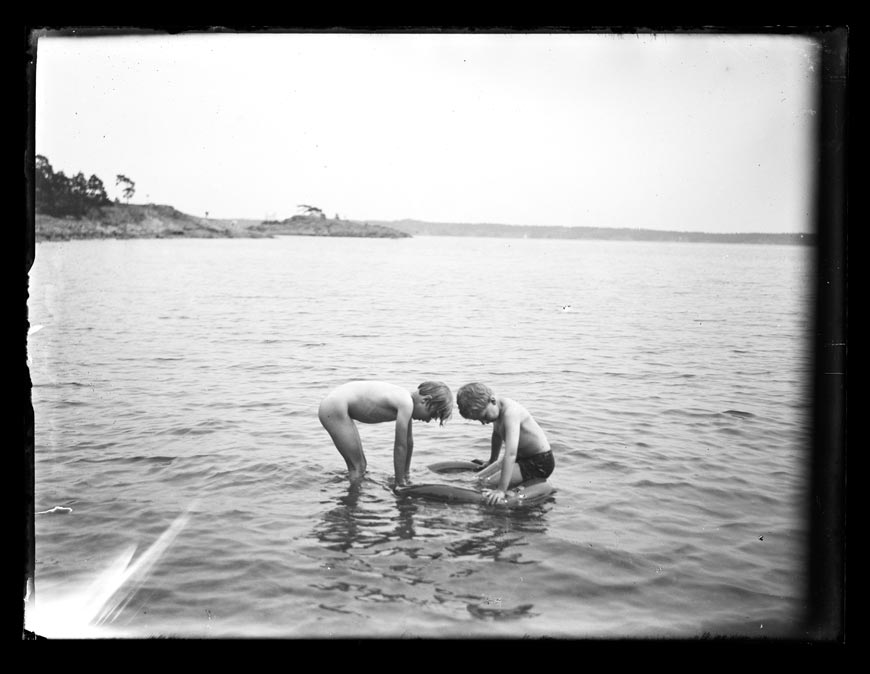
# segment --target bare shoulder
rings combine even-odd
[[[528,410],[521,404],[515,400],[510,398],[502,398],[504,414],[513,418],[523,419],[529,415]]]
[[[500,398],[500,403],[501,411],[499,423],[503,435],[507,429],[521,427],[527,417],[528,419],[528,412],[523,406],[514,400],[509,398]]]
[[[518,425],[522,428],[526,429],[536,427],[537,422],[525,406],[514,400],[510,399],[505,399],[505,403],[503,415],[504,421],[510,425]]]

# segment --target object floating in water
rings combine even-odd
[[[395,488],[395,493],[399,495],[416,497],[444,502],[477,503],[486,504],[486,498],[481,490],[461,487],[449,484],[419,484]],[[553,493],[554,489],[545,479],[538,478],[529,481],[507,491],[505,499],[497,504],[502,506],[513,507],[540,503],[545,500]]]

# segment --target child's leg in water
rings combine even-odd
[[[321,405],[319,411],[319,419],[330,435],[336,447],[346,462],[350,480],[360,479],[365,473],[367,464],[358,430],[353,420],[349,417],[345,406],[326,398]]]

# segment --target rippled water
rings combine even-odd
[[[443,238],[384,240],[289,237],[272,240],[152,240],[39,242],[31,275],[29,352],[36,440],[36,607],[28,627],[59,636],[77,629],[88,636],[438,637],[499,636],[613,637],[796,636],[804,611],[810,418],[812,249],[797,246]],[[391,425],[361,426],[370,471],[362,485],[349,486],[341,458],[317,420],[318,401],[335,385],[356,378],[383,379],[412,389],[424,379],[442,379],[454,389],[476,379],[525,404],[548,434],[556,456],[553,497],[541,505],[507,512],[485,506],[416,501],[392,493]],[[434,461],[489,457],[489,429],[456,414],[445,426],[416,424],[412,482],[469,481],[467,475],[435,475],[425,467]],[[86,630],[82,600],[115,593],[113,615]]]

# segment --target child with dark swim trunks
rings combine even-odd
[[[526,409],[514,400],[496,396],[490,388],[480,383],[470,383],[461,387],[457,394],[457,402],[461,416],[467,419],[477,420],[484,424],[493,423],[493,428],[490,457],[478,476],[487,488],[484,492],[487,503],[494,504],[504,500],[506,491],[511,488],[535,478],[547,478],[553,472],[555,464],[551,448],[544,432]],[[503,443],[506,448],[502,461],[497,461]]]
[[[389,383],[378,381],[353,381],[341,385],[324,398],[319,407],[319,419],[345,461],[352,481],[358,480],[366,472],[367,462],[355,422],[372,423],[395,421],[394,450],[394,466],[396,486],[407,486],[414,444],[412,430],[412,420],[428,421],[437,417],[442,425],[451,415],[454,403],[452,391],[443,382],[433,381],[422,382],[414,392]]]

